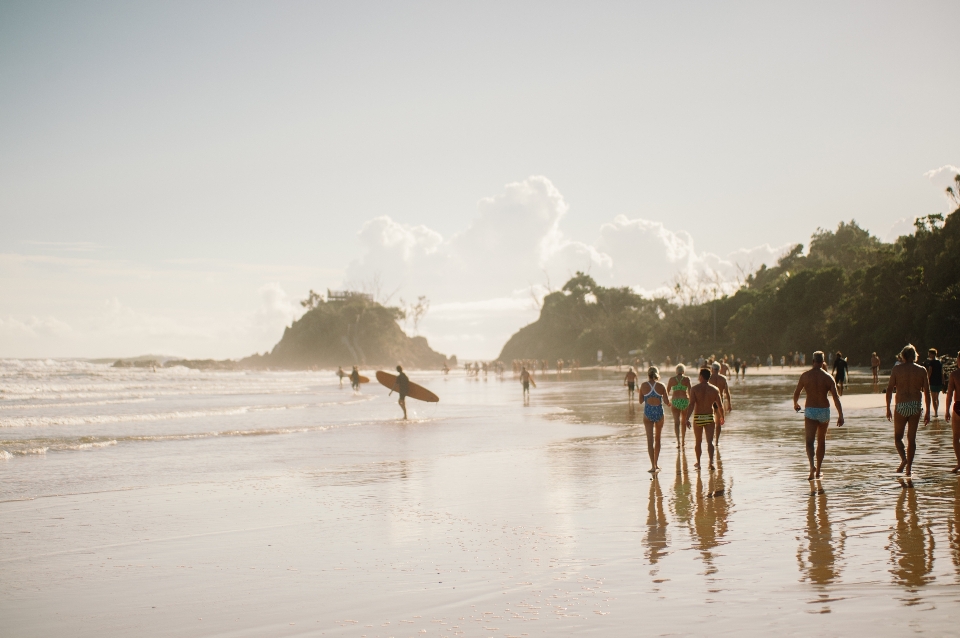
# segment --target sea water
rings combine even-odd
[[[722,432],[718,470],[694,469],[693,436],[679,449],[668,414],[658,476],[651,477],[641,410],[628,402],[621,375],[613,370],[542,375],[526,402],[517,379],[413,371],[411,378],[441,395],[440,404],[410,403],[410,420],[403,422],[394,395],[373,383],[355,393],[330,372],[201,372],[183,368],[117,369],[84,361],[0,361],[0,626],[11,635],[154,635],[501,636],[595,634],[791,635],[944,634],[953,633],[960,595],[960,479],[946,471],[954,465],[949,425],[939,420],[921,428],[913,480],[895,474],[898,461],[877,390],[856,371],[847,392],[846,426],[830,428],[823,481],[808,482],[801,418],[789,402],[800,370],[763,369],[731,384],[735,408]]]

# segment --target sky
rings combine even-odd
[[[949,211],[942,190],[960,166],[959,2],[630,2],[259,2],[2,2],[0,18],[0,357],[122,357],[149,353],[195,358],[236,358],[273,348],[310,289],[368,289],[394,304],[428,296],[431,310],[416,328],[441,353],[493,359],[511,333],[537,317],[537,299],[581,269],[606,285],[626,285],[648,294],[668,288],[681,276],[730,284],[816,231],[853,219],[886,241],[909,230],[914,217]]]

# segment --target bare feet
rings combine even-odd
[[[904,459],[899,466],[896,472],[897,473],[902,473],[906,465],[906,461]]]
[[[911,466],[907,466],[906,468],[905,475],[907,477],[911,477],[912,475],[912,468]]]
[[[951,473],[956,473],[960,472],[960,464],[957,464],[951,471]]]
[[[816,478],[818,479],[822,478],[822,473],[820,469],[818,468],[816,472]]]
[[[699,462],[698,462],[694,464],[694,468],[699,470],[700,468],[701,467]]]
[[[656,473],[658,470],[658,468],[650,468],[652,469],[648,470],[648,473]]]
[[[815,468],[810,468],[810,473],[807,480],[810,481],[814,480],[816,472]]]
[[[710,471],[715,469],[715,465],[711,463],[709,466]]]

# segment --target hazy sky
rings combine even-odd
[[[852,217],[884,239],[899,220],[947,210],[941,186],[960,163],[959,2],[697,3],[503,2],[19,3],[3,0],[0,9],[0,356],[124,356],[150,352],[196,357],[236,357],[273,347],[307,291],[368,282],[377,272],[395,300],[427,293],[434,306],[420,330],[439,351],[470,357],[494,357],[508,334],[535,317],[528,286],[561,283],[576,268],[589,268],[604,282],[655,291],[679,271],[724,274],[774,259],[782,247]]]

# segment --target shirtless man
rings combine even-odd
[[[871,367],[873,383],[878,384],[879,380],[879,376],[880,360],[876,352],[873,352],[871,356]]]
[[[400,405],[403,411],[403,419],[407,421],[407,412],[405,404],[405,398],[409,392],[409,379],[399,364],[396,368],[398,375],[393,387],[388,395],[389,396],[393,391],[397,391],[399,396],[398,404]]]
[[[638,377],[633,367],[630,365],[624,379],[624,384],[628,389],[628,399],[631,405],[636,387],[636,384]]]
[[[676,367],[677,375],[669,379],[668,384],[671,397],[670,403],[674,421],[678,448],[684,443],[685,436],[685,428],[682,422],[682,417],[689,404],[689,390],[692,385],[691,379],[685,375],[685,366],[679,363]]]
[[[924,414],[924,423],[930,423],[930,391],[926,368],[916,363],[917,351],[913,345],[906,345],[900,353],[903,362],[892,369],[886,392],[886,418],[894,423],[895,444],[901,460],[897,473],[904,472],[907,477],[912,476],[912,466],[916,449],[916,434],[921,414]],[[890,402],[895,393],[896,399],[895,412],[891,411]],[[905,428],[909,449],[905,451],[903,441]],[[921,398],[925,399],[926,412],[924,413]]]
[[[693,428],[696,442],[695,449],[697,460],[695,468],[699,469],[702,449],[701,443],[705,429],[710,463],[709,468],[714,470],[714,445],[713,441],[715,421],[714,410],[718,410],[721,420],[724,415],[722,401],[719,389],[710,383],[711,373],[709,369],[704,368],[699,371],[699,383],[690,389],[690,404],[684,413],[686,426],[690,427],[690,416],[693,415]]]
[[[721,363],[714,362],[711,367],[712,372],[709,381],[713,385],[717,387],[720,392],[720,395],[727,412],[732,412],[732,403],[727,378],[721,373]],[[726,420],[722,415],[716,423],[715,434],[715,441],[718,446],[722,426]]]
[[[838,390],[838,394],[842,396],[847,377],[848,369],[847,359],[838,351],[835,356],[833,364],[833,369],[834,377]]]
[[[521,370],[520,379],[523,389],[523,394],[524,398],[529,398],[530,385],[532,382],[535,388],[536,386],[532,376],[528,371],[524,365]]]
[[[357,366],[353,366],[352,371],[349,376],[351,381],[351,386],[354,391],[359,391],[360,385],[360,375]]]
[[[943,365],[938,356],[938,352],[936,348],[930,348],[928,351],[928,358],[923,364],[928,373],[933,412],[933,418],[938,418],[939,402],[939,395],[943,390]]]
[[[822,465],[825,454],[825,436],[829,427],[830,413],[828,393],[832,396],[838,414],[837,427],[843,426],[844,420],[836,382],[833,377],[823,369],[824,354],[821,350],[813,354],[812,368],[801,375],[796,388],[793,399],[795,411],[800,412],[799,398],[802,391],[806,392],[804,416],[806,450],[810,467],[809,480],[822,478]],[[815,464],[814,460],[814,438],[817,443]]]
[[[945,408],[945,416],[947,421],[951,423],[953,440],[953,446],[957,461],[957,465],[950,471],[956,473],[960,472],[960,367],[951,372],[947,385],[947,392]],[[960,353],[958,353],[958,361],[960,361]]]

